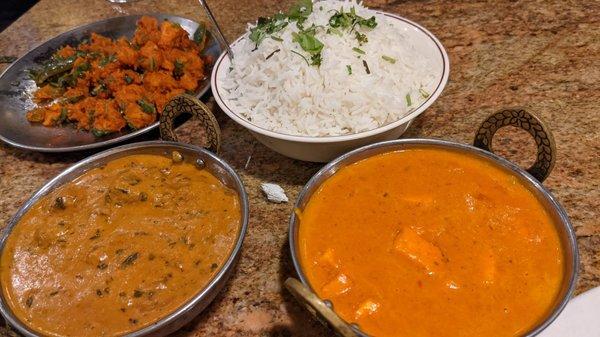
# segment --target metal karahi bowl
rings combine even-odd
[[[178,151],[183,157],[185,161],[202,167],[207,170],[228,187],[237,193],[241,211],[239,229],[235,244],[227,259],[216,275],[193,297],[174,311],[152,324],[128,334],[129,337],[150,336],[163,336],[173,332],[180,328],[196,316],[209,305],[223,287],[229,278],[239,257],[247,228],[249,210],[247,194],[241,180],[235,171],[225,162],[214,154],[200,147],[181,143],[161,141],[150,141],[125,145],[102,152],[76,163],[48,182],[26,201],[9,222],[0,240],[0,255],[4,247],[7,239],[10,235],[14,227],[25,213],[41,198],[62,185],[69,182],[91,169],[99,167],[112,160],[130,155],[143,154],[165,155],[171,159],[172,151]],[[0,311],[8,323],[25,336],[40,336],[13,314],[6,301],[3,292],[0,292]]]
[[[520,180],[537,198],[549,214],[556,226],[564,252],[564,257],[565,266],[561,288],[552,306],[544,318],[522,336],[536,336],[553,322],[563,309],[572,296],[575,288],[578,270],[578,250],[574,230],[565,211],[553,196],[540,182],[546,177],[553,164],[553,160],[547,162],[549,169],[540,176],[536,172],[529,169],[538,179],[523,169],[505,159],[478,147],[441,140],[431,139],[404,139],[392,141],[381,142],[363,147],[343,155],[332,161],[313,176],[305,186],[299,195],[294,208],[302,212],[314,193],[318,191],[324,182],[342,168],[364,159],[384,153],[402,150],[421,148],[434,149],[443,149],[471,155],[486,161],[504,170]],[[344,336],[369,336],[353,322],[344,322],[335,313],[335,308],[328,299],[319,299],[306,276],[300,259],[298,234],[301,223],[299,218],[294,212],[291,216],[289,227],[289,242],[292,260],[298,276],[302,284],[293,279],[286,280],[286,286],[312,312],[316,311],[318,318],[326,320],[329,326]],[[541,137],[538,146],[538,161],[539,163],[540,144],[545,142]],[[548,147],[553,147],[553,141],[549,134]],[[489,135],[490,144],[495,129]],[[298,296],[299,293],[308,294]]]

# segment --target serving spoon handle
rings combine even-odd
[[[218,39],[220,44],[227,50],[227,56],[229,57],[230,61],[233,61],[234,56],[229,44],[221,30],[207,3],[205,0],[199,0],[199,1],[201,5],[204,9],[207,14],[208,17],[215,28],[217,34],[216,35],[217,39]]]

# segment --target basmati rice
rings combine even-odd
[[[276,33],[276,39],[267,37],[258,46],[249,39],[249,30],[255,25],[249,25],[247,33],[233,47],[234,58],[231,69],[226,77],[220,79],[219,86],[225,90],[224,94],[226,102],[236,113],[259,127],[285,134],[311,136],[329,136],[350,134],[371,130],[398,120],[409,113],[423,102],[431,91],[425,90],[433,87],[436,77],[432,71],[431,61],[419,54],[396,20],[371,10],[352,0],[340,1],[327,0],[314,2],[313,11],[304,24],[306,28],[314,23],[318,27],[315,35],[323,44],[321,66],[310,65],[299,54],[311,57],[292,38],[292,33],[300,31],[295,23],[290,23],[282,30]],[[376,17],[377,26],[373,29],[357,26],[353,29],[366,35],[369,41],[360,46],[353,31],[343,30],[341,36],[325,32],[329,18],[342,7],[346,12],[354,6],[357,15],[367,18]],[[365,54],[360,53],[354,48],[359,48]]]

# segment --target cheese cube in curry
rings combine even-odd
[[[338,269],[339,267],[339,261],[336,257],[333,248],[328,248],[320,257],[319,261],[318,259],[319,264],[321,264],[325,266],[335,268],[333,269]]]
[[[441,250],[435,245],[422,238],[417,232],[410,228],[404,227],[398,234],[395,239],[393,244],[395,250],[421,266],[431,275],[439,271],[443,261],[443,256]]]
[[[347,293],[351,288],[351,282],[349,278],[343,273],[339,273],[333,280],[323,286],[322,291],[324,297],[327,298],[338,296]]]
[[[380,304],[369,299],[361,303],[359,307],[355,312],[355,319],[359,319],[361,317],[365,315],[370,315],[374,313],[379,309],[380,305]]]

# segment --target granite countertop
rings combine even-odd
[[[442,138],[462,143],[472,143],[475,129],[488,114],[506,106],[523,106],[540,114],[553,130],[558,150],[556,166],[545,184],[566,209],[576,230],[581,259],[577,293],[600,285],[600,120],[600,97],[600,2],[551,0],[491,1],[465,0],[432,1],[412,0],[365,0],[367,5],[402,15],[423,25],[436,35],[447,49],[451,62],[450,82],[438,101],[415,121],[404,136],[411,137]],[[196,319],[175,335],[182,336],[328,336],[332,334],[309,316],[282,287],[283,280],[294,274],[287,243],[287,226],[292,204],[273,204],[266,201],[259,188],[261,182],[279,183],[294,201],[302,186],[322,165],[292,160],[275,153],[254,140],[250,134],[225,116],[209,96],[205,98],[214,109],[222,129],[222,157],[240,173],[249,193],[251,216],[242,256],[232,277],[215,301]],[[163,1],[141,0],[130,4],[118,5],[102,0],[73,1],[65,0],[42,0],[0,35],[1,54],[20,56],[44,40],[81,24],[123,14],[166,12],[200,20],[204,19],[198,2],[190,0]],[[55,155],[25,152],[0,144],[0,227],[4,226],[22,203],[50,178],[71,164],[91,154],[83,153]],[[264,0],[212,0],[212,9],[230,41],[244,31],[246,24],[263,15],[287,8],[292,1]],[[533,142],[525,132],[503,129],[494,143],[500,154],[521,165],[531,164],[535,154]]]

